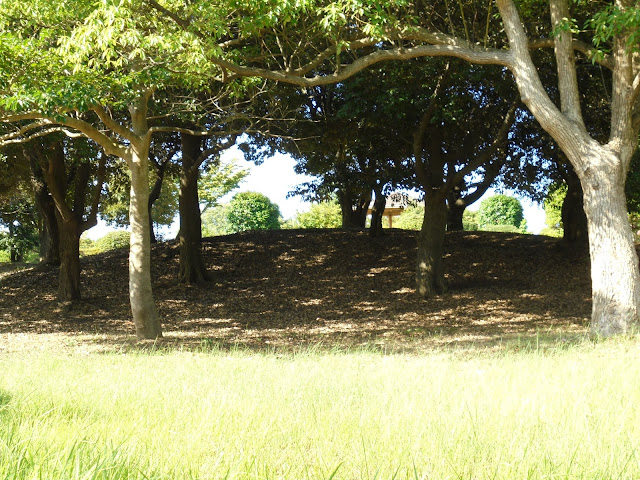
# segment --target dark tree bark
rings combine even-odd
[[[371,226],[370,224],[369,234],[372,238],[379,237],[384,234],[383,229],[382,222],[386,204],[386,195],[383,194],[382,189],[377,184],[374,189],[375,197],[372,209]]]
[[[150,240],[152,244],[157,243],[157,239],[155,235],[153,222],[152,211],[153,206],[160,196],[165,174],[168,163],[166,162],[153,162],[156,168],[157,178],[150,192],[148,204],[149,222]]]
[[[30,158],[31,174],[31,180],[34,190],[36,206],[40,217],[39,235],[40,247],[40,262],[47,265],[60,266],[59,231],[55,203],[48,190],[40,167],[33,158]]]
[[[64,218],[58,214],[59,226],[60,264],[58,294],[58,301],[72,301],[81,299],[80,277],[81,271],[79,255],[79,241],[82,233],[80,221],[74,216]]]
[[[418,295],[425,297],[430,297],[444,293],[447,289],[444,273],[443,262],[445,234],[447,214],[445,195],[441,189],[428,189],[425,193],[425,209],[423,225],[418,235],[418,246],[416,276],[416,287]]]
[[[36,192],[36,201],[41,215],[42,225],[39,233],[40,247],[40,262],[47,265],[60,266],[60,236],[56,214],[55,204],[45,188],[45,193]]]
[[[367,212],[371,199],[371,194],[362,194],[357,196],[347,191],[342,190],[338,192],[338,200],[341,208],[342,216],[342,229],[346,230],[359,229],[364,229],[366,225]]]
[[[463,221],[463,216],[467,206],[466,202],[462,195],[463,191],[466,186],[463,179],[462,181],[452,187],[447,194],[447,225],[446,227],[447,231],[460,231],[464,230]]]
[[[580,181],[572,166],[568,163],[565,178],[567,185],[567,193],[563,202],[561,214],[564,232],[561,244],[576,249],[588,248],[588,241],[587,218],[584,209],[583,193]]]
[[[66,155],[62,141],[54,141],[46,147],[33,145],[34,158],[39,163],[46,186],[56,207],[55,215],[58,233],[60,261],[58,295],[58,301],[67,302],[81,299],[80,282],[81,270],[79,256],[79,243],[81,234],[86,230],[96,225],[98,204],[105,175],[106,156],[101,155],[97,167],[97,184],[92,196],[91,210],[86,219],[84,218],[88,188],[92,169],[90,164],[86,162],[80,163],[71,169],[72,174],[67,176]],[[71,185],[73,180],[72,206],[67,203],[67,195]]]
[[[201,241],[202,236],[201,229],[201,221],[198,192],[199,167],[202,162],[202,138],[183,133],[181,137],[182,149],[182,158],[180,178],[179,206],[180,218],[179,248],[180,254],[179,272],[178,279],[180,283],[198,283],[210,280],[210,276],[207,271],[203,259]]]

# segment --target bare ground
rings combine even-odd
[[[225,348],[236,346],[254,349],[295,349],[320,345],[324,348],[374,347],[390,351],[412,351],[450,346],[479,345],[491,348],[508,341],[545,337],[570,339],[586,334],[591,305],[588,253],[560,250],[556,239],[540,236],[482,232],[456,232],[447,234],[445,265],[450,291],[439,297],[422,301],[414,294],[414,270],[416,243],[414,231],[390,230],[382,239],[370,239],[366,233],[331,230],[287,230],[250,232],[204,240],[205,261],[213,275],[213,282],[197,286],[177,285],[178,245],[169,242],[154,246],[152,255],[154,291],[165,334],[163,345],[174,347],[211,346]],[[60,305],[56,300],[57,268],[35,267],[0,276],[0,351],[39,348],[47,344],[93,348],[132,348],[136,341],[128,303],[127,251],[119,250],[82,259],[83,300],[72,305]]]

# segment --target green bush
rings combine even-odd
[[[229,205],[220,205],[212,208],[208,208],[202,215],[202,234],[204,237],[226,235],[233,233],[234,231],[227,218],[229,210]]]
[[[393,219],[393,227],[396,228],[408,230],[421,230],[424,217],[424,206],[408,206],[398,217]]]
[[[486,199],[481,203],[477,213],[480,229],[487,231],[497,231],[488,229],[489,226],[502,226],[509,225],[515,227],[516,231],[520,231],[524,218],[522,205],[518,200],[512,197],[504,195],[495,195]]]
[[[340,228],[342,223],[342,218],[340,206],[334,202],[321,202],[312,204],[309,211],[297,213],[295,217],[290,223],[290,228]]]
[[[95,249],[95,253],[100,253],[116,249],[124,248],[128,248],[130,243],[130,233],[126,231],[119,230],[108,233],[104,236],[96,240],[93,244],[93,249]]]
[[[270,201],[270,199],[261,193],[253,192],[241,192],[234,196],[229,205],[229,210],[227,215],[227,219],[233,231],[238,232],[249,230],[268,229],[280,229],[280,211],[278,206]]]
[[[466,231],[475,231],[479,230],[479,224],[478,215],[477,211],[465,210],[463,214],[463,229]]]

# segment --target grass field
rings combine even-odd
[[[494,351],[470,350],[387,355],[373,351],[329,351],[313,348],[297,353],[256,353],[248,350],[228,351],[209,347],[194,351],[131,351],[119,353],[88,353],[81,349],[58,351],[43,349],[0,354],[0,479],[515,479],[538,478],[587,479],[640,479],[640,349],[636,338],[592,343],[587,340],[537,349],[536,344]]]

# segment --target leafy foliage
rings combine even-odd
[[[567,193],[567,185],[563,183],[559,184],[553,184],[550,188],[547,196],[544,201],[545,221],[547,227],[540,233],[551,236],[561,237],[563,233],[562,214],[562,206]]]
[[[477,211],[473,211],[466,209],[463,214],[463,227],[465,231],[475,231],[479,230],[479,222],[478,215]]]
[[[110,163],[109,170],[109,176],[106,187],[107,193],[100,207],[100,217],[109,224],[119,227],[125,227],[129,225],[129,200],[131,185],[130,177],[125,165],[121,162]],[[177,175],[171,170],[165,177],[159,198],[153,203],[152,214],[154,225],[169,225],[173,222],[178,209],[179,196]],[[156,169],[149,169],[149,183],[151,189],[157,178],[157,173]]]
[[[228,220],[229,205],[219,205],[215,207],[208,209],[203,213],[201,218],[202,228],[202,233],[203,237],[223,235],[234,233],[234,231]]]
[[[231,227],[234,232],[239,232],[248,230],[267,229],[279,229],[280,225],[279,218],[281,217],[279,208],[276,204],[272,203],[269,198],[262,194],[257,192],[242,192],[235,195],[230,203],[227,218]]]
[[[516,199],[508,195],[494,195],[482,201],[478,210],[478,222],[481,229],[494,228],[491,226],[511,226],[515,227],[516,231],[521,227],[524,218],[522,204]]]
[[[393,221],[394,228],[410,230],[421,230],[424,218],[424,207],[419,205],[410,205],[396,218]]]
[[[311,208],[306,212],[301,212],[297,214],[291,223],[291,228],[340,228],[342,223],[340,206],[335,202],[321,202],[312,204]]]
[[[128,248],[130,240],[130,233],[126,231],[118,230],[108,233],[94,242],[94,246],[99,252],[103,252],[123,248]]]
[[[203,211],[217,206],[220,199],[237,188],[249,173],[249,170],[239,167],[239,162],[237,158],[234,158],[229,161],[224,163],[216,162],[210,162],[206,167],[200,178],[198,186],[198,193],[200,201],[203,206]]]

